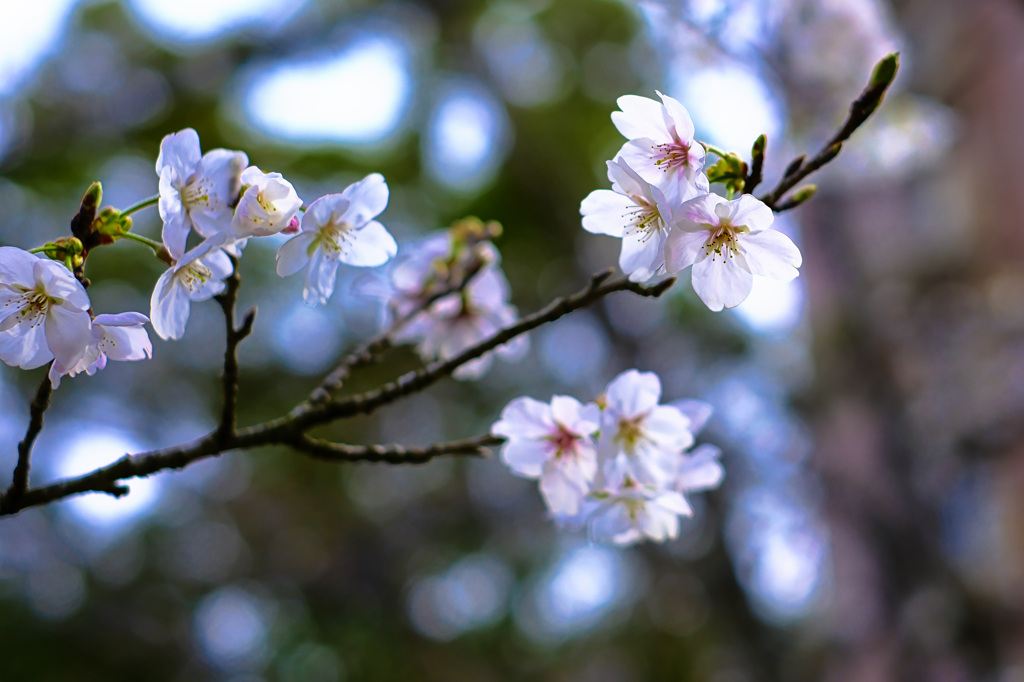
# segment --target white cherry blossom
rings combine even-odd
[[[150,320],[145,315],[135,312],[127,312],[118,314],[101,314],[92,319],[92,339],[83,357],[71,369],[66,369],[56,360],[51,367],[49,377],[54,388],[59,387],[62,375],[73,377],[82,372],[91,376],[105,367],[108,360],[129,361],[147,359],[152,356],[152,343],[143,325]]]
[[[620,486],[627,479],[658,488],[667,487],[676,478],[680,462],[680,454],[694,443],[693,422],[679,407],[659,404],[661,393],[660,379],[654,373],[629,370],[619,375],[609,384],[605,395],[599,451],[602,461],[603,485]]]
[[[705,150],[694,138],[694,126],[688,111],[674,98],[658,92],[661,103],[649,98],[632,95],[621,96],[617,101],[621,111],[612,112],[611,118],[617,129],[629,140],[621,149],[617,155],[647,181],[656,184],[666,180],[666,186],[694,184],[703,192],[708,192],[708,180],[701,172],[704,164]]]
[[[501,449],[501,460],[520,476],[540,479],[540,489],[549,510],[554,514],[578,514],[597,471],[597,453],[593,438],[599,428],[600,410],[596,404],[584,405],[573,397],[556,395],[549,404],[526,397],[514,399],[502,412],[501,419],[492,426],[491,432],[507,438]]]
[[[595,494],[589,504],[590,508],[586,521],[587,528],[591,539],[596,542],[603,542],[622,546],[634,544],[646,538],[660,542],[677,537],[679,529],[679,515],[692,516],[692,510],[681,493],[677,491],[642,485],[631,479],[627,478],[615,489]]]
[[[151,318],[154,329],[162,339],[179,339],[183,334],[189,317],[191,301],[206,300],[222,292],[225,287],[224,279],[231,275],[233,267],[229,256],[214,241],[206,240],[184,255],[158,279],[151,298]]]
[[[339,263],[362,267],[376,267],[384,264],[397,253],[397,243],[382,224],[372,219],[385,210],[390,193],[382,175],[374,173],[345,189],[342,193],[323,196],[312,203],[302,218],[300,232],[280,247],[277,256],[277,273],[282,277],[294,274],[303,268],[307,268],[303,297],[309,304],[326,303],[333,292]]]
[[[754,274],[787,281],[797,277],[802,258],[795,244],[786,235],[770,228],[775,216],[769,207],[751,195],[743,195],[731,201],[711,193],[689,201],[677,212],[679,216],[666,243],[666,267],[672,274],[692,265],[692,281],[694,289],[703,302],[713,311],[734,307],[746,299],[752,288]]]
[[[607,161],[608,175],[613,185],[611,190],[595,190],[582,201],[580,210],[583,217],[582,226],[589,232],[623,239],[619,262],[620,268],[633,281],[644,281],[664,272],[665,262],[664,246],[674,220],[674,215],[683,201],[697,196],[697,189],[687,185],[682,194],[666,194],[661,188],[646,181],[623,160]]]
[[[91,339],[90,301],[83,287],[69,270],[61,264],[14,247],[0,247],[0,359],[9,365],[29,369],[41,366],[54,359],[66,366],[74,366],[84,355]]]
[[[302,202],[291,183],[284,179],[281,174],[276,172],[266,173],[255,166],[251,166],[242,171],[240,180],[243,191],[230,224],[231,234],[235,239],[270,236],[281,232],[287,228],[302,206]]]
[[[159,188],[160,192],[159,211],[164,224],[162,236],[163,242],[174,257],[179,257],[184,253],[189,232],[193,227],[204,237],[212,237],[228,230],[232,219],[232,208],[237,201],[241,185],[241,173],[249,161],[243,152],[215,149],[202,156],[198,134],[194,129],[188,128],[163,138],[155,169],[160,179]]]

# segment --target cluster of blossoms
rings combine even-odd
[[[540,492],[554,520],[563,526],[586,527],[592,540],[625,546],[647,538],[660,542],[678,536],[679,517],[694,514],[684,494],[718,487],[724,475],[718,448],[705,444],[692,449],[696,434],[711,416],[711,407],[702,401],[688,400],[660,405],[661,385],[656,374],[629,369],[612,380],[602,397],[585,405],[570,396],[554,396],[548,404],[524,396],[508,404],[490,431],[507,439],[501,450],[501,459],[518,475],[539,480]]]
[[[731,200],[709,192],[709,179],[704,173],[705,149],[695,138],[693,121],[684,107],[671,97],[658,93],[662,102],[629,94],[618,99],[620,110],[611,115],[616,128],[628,139],[614,160],[607,162],[611,190],[595,190],[581,202],[582,225],[587,231],[623,239],[619,265],[632,281],[645,281],[660,274],[674,274],[692,265],[692,287],[712,311],[737,306],[750,294],[754,274],[785,280],[796,278],[801,261],[800,251],[787,236],[771,228],[774,212],[766,205],[748,193]]]

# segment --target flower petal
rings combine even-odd
[[[667,141],[669,135],[664,123],[662,111],[662,104],[652,99],[634,95],[626,95],[618,98],[617,103],[622,112],[612,112],[611,118],[615,126],[623,136],[629,139],[643,138],[644,137]]]
[[[371,220],[361,228],[351,233],[353,241],[339,256],[340,261],[349,265],[361,267],[376,267],[382,265],[397,254],[397,244],[393,237],[381,223]]]
[[[286,277],[297,273],[309,264],[310,258],[309,251],[319,235],[315,231],[304,231],[293,237],[280,246],[276,255],[276,271],[279,276]]]
[[[752,273],[786,281],[794,279],[798,274],[797,268],[802,264],[802,257],[799,250],[789,237],[776,230],[768,229],[757,233],[741,235],[739,243],[747,263]]]
[[[742,253],[727,256],[724,261],[720,258],[707,258],[694,264],[692,272],[692,283],[695,291],[710,310],[716,311],[737,306],[749,296],[754,278],[750,271],[743,266]]]
[[[355,227],[362,226],[385,210],[389,197],[389,189],[383,176],[378,173],[372,173],[362,180],[347,187],[341,194],[350,201],[349,207],[344,216],[344,220]]]
[[[674,274],[702,260],[707,257],[706,245],[711,235],[708,230],[689,232],[674,226],[667,238],[665,245],[665,264],[668,272]]]
[[[584,229],[590,233],[606,235],[619,238],[623,237],[624,227],[629,221],[627,215],[636,208],[636,204],[629,196],[608,190],[594,190],[581,202],[580,211],[583,217],[582,224]]]
[[[201,159],[201,152],[199,136],[195,130],[190,127],[176,133],[165,136],[161,141],[159,154],[156,163],[156,173],[161,176],[165,168],[173,169],[183,181],[187,180],[194,172]]]
[[[73,367],[84,355],[92,340],[91,320],[88,312],[59,305],[50,305],[47,311],[44,325],[47,345],[57,361],[64,367]]]

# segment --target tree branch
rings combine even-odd
[[[392,464],[422,464],[443,455],[458,455],[484,457],[489,455],[489,447],[499,445],[504,442],[504,438],[488,434],[468,439],[439,443],[424,447],[406,447],[399,445],[383,445],[361,446],[335,443],[302,435],[290,444],[298,450],[314,459],[337,462],[380,462]]]
[[[254,306],[247,311],[240,327],[235,327],[235,308],[241,280],[238,270],[238,259],[229,255],[233,268],[232,275],[225,280],[226,286],[224,292],[214,297],[221,307],[225,318],[226,328],[226,343],[222,381],[222,406],[221,417],[217,433],[223,441],[235,434],[237,426],[236,419],[239,372],[237,349],[241,341],[251,334],[257,310]]]
[[[369,412],[405,396],[426,388],[464,364],[533,329],[593,303],[614,292],[629,291],[641,296],[658,297],[676,281],[672,277],[650,286],[631,282],[624,277],[607,281],[613,272],[609,270],[593,277],[588,285],[577,293],[556,299],[544,308],[448,360],[433,363],[418,371],[409,373],[377,390],[339,400],[316,405],[307,401],[295,408],[289,415],[236,431],[226,432],[220,426],[201,438],[189,443],[122,457],[113,463],[84,475],[29,490],[0,507],[0,516],[12,515],[25,508],[42,505],[82,493],[99,492],[120,496],[128,492],[123,479],[148,476],[162,470],[183,468],[194,462],[232,450],[274,445],[290,445],[319,459],[343,461],[376,461],[394,463],[415,463],[444,454],[479,454],[479,449],[495,442],[481,438],[416,448],[401,449],[397,446],[344,446],[311,439],[304,433],[312,427],[355,415]],[[250,321],[236,332],[237,340],[244,338],[251,326]],[[237,380],[237,364],[233,374]]]
[[[49,407],[52,390],[52,385],[49,378],[49,363],[43,378],[30,405],[30,421],[25,436],[18,446],[18,460],[14,470],[12,482],[7,490],[0,498],[0,515],[8,507],[16,504],[28,489],[29,484],[31,452],[34,442],[44,425],[44,413]]]

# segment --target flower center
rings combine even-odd
[[[623,417],[619,419],[616,439],[623,445],[623,449],[628,453],[632,453],[638,443],[645,439],[644,433],[642,427],[645,415],[640,415],[631,419]]]
[[[191,177],[179,192],[180,197],[183,204],[188,211],[194,208],[207,208],[216,198],[212,181],[208,178],[196,174]]]
[[[713,262],[720,258],[723,262],[739,253],[737,234],[748,231],[746,226],[734,226],[727,222],[722,222],[719,226],[707,225],[711,234],[704,246],[705,256],[710,256]]]
[[[200,261],[194,261],[183,268],[177,275],[185,286],[191,291],[194,292],[209,280],[213,275],[212,271]]]
[[[320,237],[311,247],[310,255],[318,247],[323,249],[326,254],[344,254],[349,242],[353,239],[350,225],[346,222],[337,223],[335,222],[330,222],[320,227]]]
[[[674,142],[660,144],[652,146],[652,158],[656,166],[660,168],[666,173],[672,169],[683,168],[689,165],[689,146],[679,142],[673,141]]]
[[[558,425],[558,431],[554,434],[548,437],[549,442],[555,447],[555,457],[559,458],[567,454],[574,453],[579,436],[569,431],[563,425]]]
[[[623,217],[627,219],[625,229],[626,233],[645,233],[641,241],[646,241],[656,233],[662,231],[663,221],[657,206],[649,203],[644,197],[632,197],[637,204],[636,208],[627,212]]]

